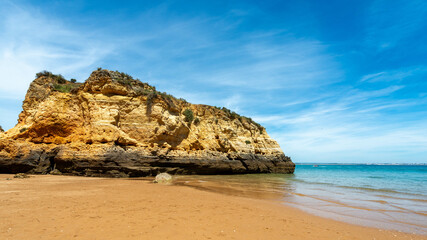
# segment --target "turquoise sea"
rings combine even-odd
[[[231,175],[223,176],[181,176],[177,178],[176,184],[194,187],[202,190],[219,192],[226,194],[276,200],[313,214],[338,220],[361,225],[421,234],[427,234],[427,165],[359,165],[312,164],[308,165],[297,165],[295,173],[290,175],[276,174]]]

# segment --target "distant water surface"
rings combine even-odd
[[[180,176],[176,178],[175,184],[188,186],[204,190],[233,195],[269,199],[282,201],[287,204],[296,207],[313,214],[355,224],[427,235],[427,165],[323,165],[297,165],[294,175],[276,174],[262,174],[210,176]]]

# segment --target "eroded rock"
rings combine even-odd
[[[295,167],[290,158],[285,156],[277,142],[270,138],[264,128],[250,119],[239,115],[227,109],[203,105],[196,105],[157,91],[151,86],[122,73],[106,70],[98,70],[93,72],[85,83],[73,83],[63,80],[60,84],[54,75],[41,75],[31,83],[25,99],[18,123],[15,127],[0,135],[0,172],[5,173],[27,172],[41,174],[46,174],[55,169],[64,174],[88,176],[132,177],[143,176],[153,176],[160,172],[166,172],[172,174],[230,174],[253,173],[292,173]],[[190,112],[196,121],[186,116]]]

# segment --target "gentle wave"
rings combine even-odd
[[[423,194],[406,192],[394,190],[389,188],[378,188],[359,186],[355,186],[341,185],[332,183],[320,182],[316,182],[308,181],[300,179],[290,179],[291,181],[309,184],[310,185],[321,185],[333,187],[358,190],[375,192],[390,193],[396,194],[405,195],[419,196],[427,198],[427,195]],[[422,199],[417,199],[423,201],[427,201]],[[384,196],[386,195],[381,195]]]
[[[375,196],[383,198],[391,198],[401,200],[412,201],[419,202],[423,202],[427,203],[427,199],[423,199],[409,198],[398,197],[387,195],[375,195]],[[416,195],[418,194],[414,194],[412,195]]]

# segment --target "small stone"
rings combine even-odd
[[[10,178],[6,178],[6,180],[13,180]]]
[[[14,175],[14,178],[19,178],[24,179],[25,178],[29,178],[30,176],[24,173],[18,173]]]
[[[62,173],[57,169],[55,169],[51,171],[50,174],[53,175],[62,175]]]
[[[166,173],[162,173],[158,174],[155,178],[154,183],[161,183],[163,184],[172,183],[172,176],[170,174]]]

